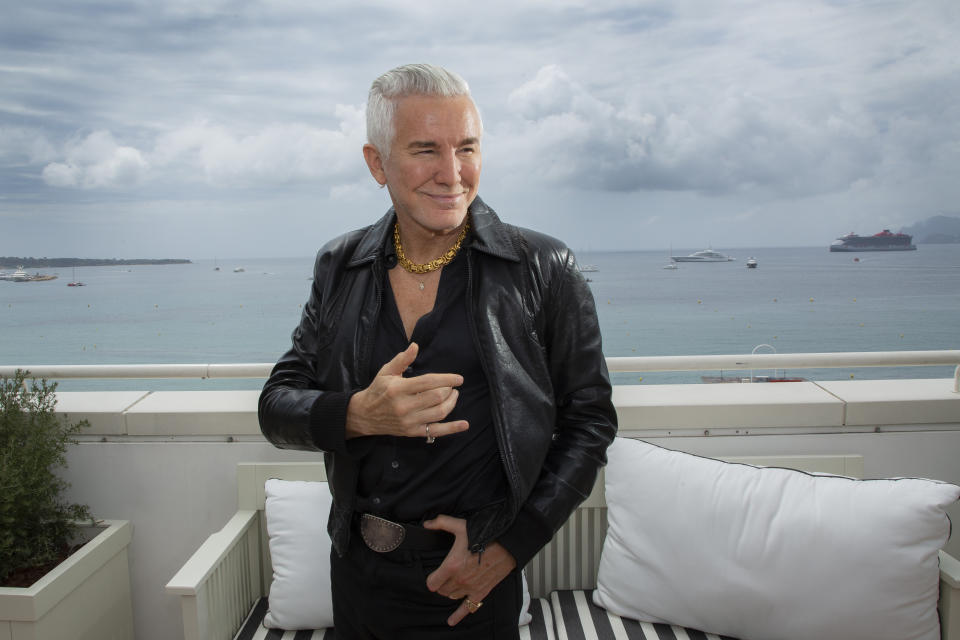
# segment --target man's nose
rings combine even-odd
[[[434,179],[438,184],[456,185],[460,183],[461,166],[461,162],[456,153],[452,152],[439,155],[438,164]]]

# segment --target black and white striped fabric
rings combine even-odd
[[[276,629],[267,629],[262,624],[268,608],[268,598],[261,598],[256,604],[236,636],[233,640],[336,640],[335,630],[331,628],[315,630],[287,631]],[[529,610],[532,616],[530,624],[520,627],[520,640],[555,640],[555,636],[550,602],[546,599],[533,599]]]
[[[262,623],[268,609],[268,598],[261,598],[256,604],[236,636],[233,640],[336,640],[335,632],[332,628],[313,630],[287,631],[276,629],[267,629]]]
[[[735,640],[727,637],[672,625],[641,622],[621,617],[595,605],[592,598],[592,591],[557,591],[550,594],[557,640]]]
[[[519,630],[521,640],[555,640],[556,636],[554,630],[553,616],[550,601],[544,597],[537,599],[532,599],[528,610],[532,617],[531,622],[527,625],[521,626]]]

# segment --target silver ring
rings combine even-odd
[[[429,424],[424,424],[425,429],[426,441],[427,444],[431,444],[435,442],[436,438],[435,437],[430,435],[430,431]]]

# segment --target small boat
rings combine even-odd
[[[687,256],[676,256],[670,258],[675,262],[724,262],[735,261],[735,258],[727,256],[711,249],[701,250]]]
[[[78,287],[87,286],[83,282],[76,280],[76,269],[74,266],[73,271],[73,278],[71,282],[67,283],[67,286],[72,287]]]
[[[754,257],[750,257],[745,263],[747,268],[749,268],[753,269],[757,268],[758,263],[756,259]]]
[[[235,273],[245,272],[245,268],[243,267],[235,267],[233,270],[234,274]]]
[[[669,256],[670,262],[661,268],[668,270],[676,270],[680,267],[673,261],[674,257],[672,253],[672,245],[671,243],[670,248]]]
[[[595,265],[587,264],[585,265],[581,265],[578,267],[580,272],[598,272],[599,268]]]

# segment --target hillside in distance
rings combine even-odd
[[[914,243],[921,244],[941,244],[960,243],[960,217],[953,217],[942,215],[937,215],[921,221],[909,227],[905,227],[902,231],[913,236]]]

